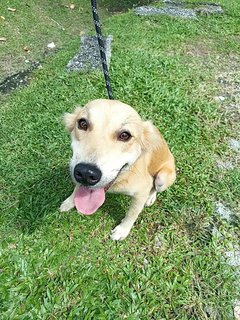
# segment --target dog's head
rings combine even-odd
[[[67,113],[63,116],[66,127],[71,134],[73,155],[70,163],[71,173],[74,180],[81,185],[93,190],[103,188],[107,189],[111,184],[120,174],[128,169],[146,150],[150,150],[155,147],[158,141],[158,137],[155,129],[150,122],[143,121],[135,110],[129,106],[119,101],[99,99],[90,102],[83,107],[77,107],[73,113]]]

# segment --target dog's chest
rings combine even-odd
[[[124,194],[129,196],[133,196],[135,193],[135,191],[133,187],[129,181],[121,181],[121,182],[114,184],[108,191],[108,192],[113,193],[119,193]]]

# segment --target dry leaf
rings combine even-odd
[[[2,20],[5,20],[5,17],[4,16],[0,16],[1,21]]]
[[[49,49],[54,49],[56,46],[54,42],[49,43],[47,46]]]
[[[16,12],[16,8],[14,8],[8,7],[8,11],[12,12]]]
[[[0,37],[0,41],[3,42],[5,42],[7,39],[4,37]]]
[[[236,320],[239,320],[240,318],[240,301],[236,301],[235,303],[234,310],[234,315]]]
[[[71,4],[69,5],[65,5],[65,7],[71,9],[71,10],[75,9],[75,4]]]
[[[8,248],[11,249],[16,249],[17,247],[17,245],[13,243],[12,243],[8,245]]]

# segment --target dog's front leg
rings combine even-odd
[[[133,197],[132,200],[130,208],[125,217],[117,227],[113,229],[110,236],[112,240],[122,240],[126,238],[138,216],[143,209],[146,201],[148,197],[148,193],[143,195],[138,195]]]
[[[64,201],[63,202],[60,207],[60,211],[62,212],[66,212],[73,208],[74,208],[75,204],[74,205],[74,200],[75,194],[78,189],[78,185],[76,185],[72,194]]]

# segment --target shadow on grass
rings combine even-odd
[[[69,171],[67,167],[59,167],[47,172],[41,177],[31,183],[27,184],[26,185],[19,199],[19,203],[18,222],[20,224],[20,228],[25,232],[32,232],[42,224],[45,218],[50,215],[56,214],[61,203],[72,191],[73,185],[70,178]]]
[[[103,207],[103,210],[109,214],[114,221],[115,225],[112,226],[114,227],[119,224],[124,217],[129,206],[129,204],[127,205],[125,205],[129,202],[127,201],[128,197],[125,195],[118,194],[114,194],[108,193],[106,196],[106,201]]]
[[[73,184],[67,167],[59,167],[45,173],[45,175],[35,181],[26,185],[23,192],[21,194],[19,200],[19,209],[17,215],[17,223],[24,233],[31,233],[33,232],[42,225],[49,223],[49,217],[51,216],[56,217],[56,215],[60,214],[59,209],[61,203],[72,193],[74,185]],[[119,195],[108,194],[103,209],[106,212],[116,221],[116,224],[119,223],[125,212],[122,206],[123,198]]]

